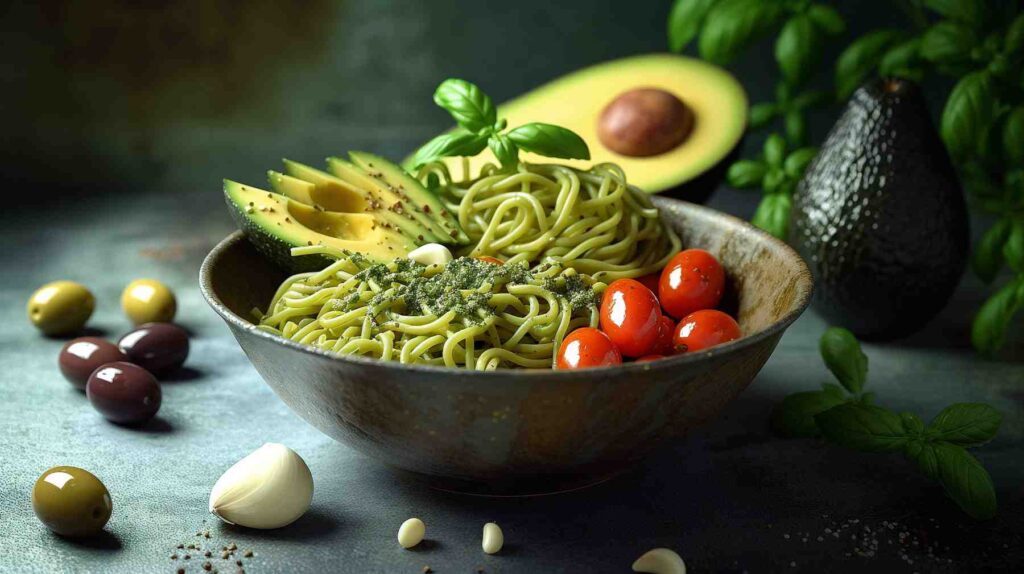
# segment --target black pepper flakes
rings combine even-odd
[[[212,569],[212,564],[208,561],[203,563],[202,568],[207,571],[213,570]]]

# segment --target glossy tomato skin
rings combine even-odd
[[[645,275],[637,278],[637,280],[649,289],[656,295],[658,294],[661,272]]]
[[[676,322],[670,317],[666,315],[662,315],[659,325],[658,337],[656,342],[651,351],[652,354],[668,356],[675,353],[675,348],[674,339],[676,326]]]
[[[639,281],[632,279],[619,279],[612,282],[606,289],[603,295],[600,311],[600,326],[625,357],[637,357],[650,353],[658,341],[660,324],[662,316],[660,306],[655,295]]]
[[[638,358],[634,361],[638,363],[656,361],[665,358],[665,356],[660,354],[650,354]]]
[[[477,256],[476,259],[480,260],[480,261],[496,265],[504,265],[503,261],[497,258],[491,256],[483,255],[481,256]]]
[[[674,342],[677,352],[682,353],[700,351],[727,342],[741,338],[741,330],[738,324],[732,317],[725,313],[714,309],[706,309],[691,313],[682,319],[676,327]]]
[[[584,327],[571,332],[563,341],[559,350],[556,363],[557,369],[574,369],[618,365],[622,363],[622,355],[608,336],[603,332],[597,329],[589,327]]]
[[[676,318],[681,318],[695,311],[716,307],[722,298],[725,282],[724,270],[716,258],[706,251],[698,249],[688,249],[675,255],[663,270],[659,282],[658,295],[662,306],[667,313]]]

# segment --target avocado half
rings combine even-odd
[[[507,119],[510,127],[532,122],[552,123],[573,130],[587,142],[591,153],[591,161],[556,160],[584,170],[594,163],[615,162],[623,168],[630,183],[649,193],[660,193],[698,202],[705,200],[721,181],[746,129],[748,100],[740,83],[727,71],[698,59],[670,54],[650,54],[605,62],[568,74],[498,106],[498,117]],[[654,88],[664,90],[676,96],[693,112],[694,122],[689,134],[681,144],[661,154],[647,157],[632,157],[613,152],[603,144],[597,134],[598,120],[606,106],[622,94],[638,88]],[[489,149],[470,159],[471,174],[475,176],[484,163],[496,161]],[[521,151],[520,158],[525,162],[550,163],[552,159]],[[454,173],[461,174],[461,158],[449,158],[445,160]]]

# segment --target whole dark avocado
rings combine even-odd
[[[963,194],[947,152],[930,119],[920,88],[902,79],[882,79],[861,87],[852,97],[795,191],[790,227],[790,242],[807,261],[816,279],[814,307],[828,322],[846,327],[862,338],[880,340],[896,338],[916,332],[945,306],[964,270],[969,246],[968,218]]]

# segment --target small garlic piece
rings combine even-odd
[[[494,554],[498,552],[502,549],[504,540],[502,530],[497,524],[493,523],[486,523],[483,528],[482,545],[483,551],[487,554]]]
[[[228,523],[259,529],[279,528],[294,522],[309,509],[313,493],[313,481],[309,468],[299,455],[284,445],[268,442],[229,468],[214,485],[209,500],[209,511]]]
[[[415,249],[408,254],[408,258],[421,264],[429,266],[437,264],[442,266],[453,260],[453,256],[446,246],[435,243],[429,243]]]
[[[666,548],[657,548],[649,551],[644,554],[633,563],[632,568],[633,572],[641,572],[651,574],[686,574],[686,567],[684,561],[678,554],[671,550]]]
[[[399,529],[397,538],[400,545],[404,548],[409,549],[419,544],[423,539],[425,535],[425,525],[423,521],[418,518],[410,518],[403,522]]]

